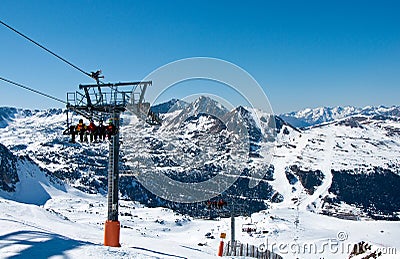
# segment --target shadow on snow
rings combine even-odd
[[[12,255],[5,258],[48,258],[54,256],[61,256],[66,257],[65,252],[72,249],[86,245],[92,244],[90,243],[71,239],[57,234],[41,232],[42,231],[17,231],[11,233],[0,236],[0,251],[6,248]],[[15,250],[10,247],[15,246]]]

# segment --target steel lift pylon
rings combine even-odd
[[[109,147],[108,180],[108,191],[107,195],[108,209],[108,215],[105,223],[104,240],[104,246],[120,247],[120,223],[118,219],[118,198],[119,190],[118,186],[119,180],[119,155],[120,143],[119,138],[120,114],[128,110],[141,119],[152,125],[160,125],[161,121],[157,115],[151,112],[150,108],[150,104],[144,101],[144,97],[147,87],[153,85],[150,80],[145,82],[129,82],[86,85],[79,85],[79,89],[84,93],[78,91],[67,93],[67,120],[68,128],[70,128],[68,116],[68,111],[82,116],[90,120],[98,120],[106,118],[112,119],[113,123],[117,129],[115,134],[111,136]]]

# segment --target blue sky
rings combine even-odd
[[[400,2],[396,1],[73,1],[20,1],[2,0],[0,4],[0,19],[26,34],[68,60],[87,71],[102,69],[106,77],[105,82],[139,80],[158,67],[179,59],[199,56],[223,59],[240,66],[252,75],[264,89],[275,112],[282,113],[309,107],[347,105],[363,106],[370,105],[399,105],[400,85]],[[67,91],[77,90],[79,83],[92,83],[89,78],[78,72],[4,27],[0,25],[0,76],[19,82],[63,99]],[[34,108],[63,107],[59,103],[0,82],[0,106],[10,106]],[[198,90],[195,86],[181,87],[164,98],[175,97],[181,98]],[[207,88],[196,82],[200,92]]]

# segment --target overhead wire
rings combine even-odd
[[[54,52],[45,47],[41,44],[26,35],[14,28],[4,22],[0,20],[0,24],[1,24],[12,31],[16,33],[47,52],[54,56],[65,63],[93,79],[92,75],[67,60]],[[5,78],[1,77],[0,76],[0,80],[2,80],[6,82],[38,94],[54,100],[62,103],[67,104],[67,102],[62,100],[58,98],[37,90],[30,87],[26,86]]]
[[[4,22],[0,20],[0,23],[6,27],[24,38],[41,48],[54,56],[72,67],[86,75],[93,79],[92,75],[89,73],[84,71],[84,70],[73,64],[59,55],[50,50],[34,40],[27,36],[21,32],[12,27]]]
[[[95,78],[92,73],[89,73],[80,68],[54,52],[50,50],[44,46],[26,35],[14,28],[4,22],[0,20],[0,24],[4,25],[6,27],[12,31],[16,33],[22,37],[26,39],[37,46],[41,48],[52,55],[69,65],[89,77],[97,81],[98,84],[103,84],[105,83],[100,80]],[[110,88],[118,92],[119,92],[117,88],[113,86],[110,86]]]
[[[64,104],[67,104],[67,102],[63,100],[45,93],[29,87],[18,83],[8,79],[1,77],[0,76],[0,80],[1,80],[19,87],[30,91],[43,96],[54,100],[60,102]]]
[[[44,50],[57,58],[72,67],[89,77],[97,81],[97,84],[103,84],[105,83],[98,79],[100,78],[94,78],[93,73],[89,73],[80,68],[67,60],[44,46],[11,26],[0,20],[0,24],[1,24],[12,31],[16,33],[27,40]],[[28,90],[39,94],[50,98],[55,100],[60,101],[61,99],[54,97],[51,96],[39,91],[32,88],[27,87],[12,81],[4,78],[2,78],[2,80]],[[119,92],[117,87],[111,85],[110,88],[117,92]],[[62,101],[63,103],[67,103],[68,102]]]

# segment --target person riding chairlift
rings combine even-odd
[[[109,124],[106,128],[106,132],[108,140],[112,141],[111,140],[111,136],[117,134],[117,129],[115,125],[113,124],[112,119],[109,119]]]
[[[68,142],[72,143],[75,143],[75,137],[76,133],[75,131],[75,127],[74,125],[70,125],[68,128],[63,131],[63,135],[71,135],[71,140]]]
[[[87,141],[87,137],[84,139],[85,133],[87,129],[87,126],[83,123],[83,119],[80,119],[78,124],[76,125],[75,130],[76,133],[79,134],[80,138],[80,142],[84,142],[85,141],[83,140]]]
[[[99,136],[99,140],[102,141],[104,141],[106,137],[106,127],[107,126],[103,125],[103,120],[101,120],[100,119],[99,124],[97,128],[97,135]]]
[[[92,119],[91,121],[90,119],[90,123],[87,128],[87,129],[90,135],[90,142],[92,143],[93,141],[97,142],[97,137],[98,133],[97,131],[97,127]]]

